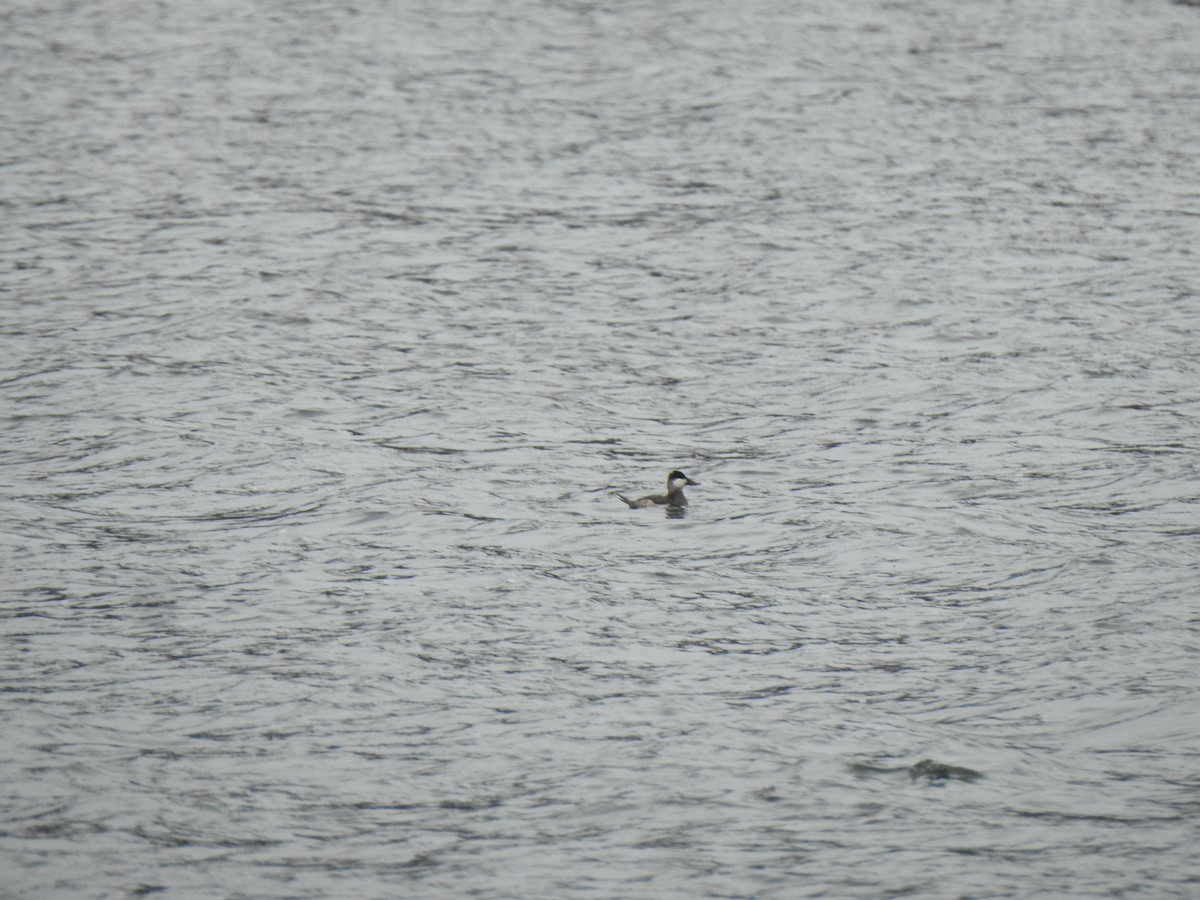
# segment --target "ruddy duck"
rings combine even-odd
[[[678,508],[687,506],[688,502],[683,491],[684,486],[691,485],[699,485],[700,483],[692,480],[679,470],[672,470],[667,478],[667,489],[665,495],[648,495],[632,500],[620,494],[615,495],[631,508],[642,508],[665,505],[669,508]]]

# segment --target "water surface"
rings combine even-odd
[[[3,13],[0,387],[3,547],[0,865],[13,896],[1192,897],[1200,880],[1198,467],[1200,15],[1171,3],[655,3],[203,3],[52,5],[21,0]],[[698,480],[686,518],[626,509],[613,494],[656,490],[677,466]]]

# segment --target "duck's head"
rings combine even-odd
[[[678,490],[687,485],[700,485],[700,483],[691,479],[682,472],[678,470],[673,470],[668,476],[668,491]]]

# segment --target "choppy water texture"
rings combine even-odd
[[[0,12],[3,554],[0,845],[4,892],[20,897],[882,897],[1195,897],[1200,890],[1200,538],[1197,416],[1200,412],[1200,10],[1168,2],[516,2],[15,2]],[[697,479],[686,519],[624,508],[613,492],[651,492],[675,466]]]

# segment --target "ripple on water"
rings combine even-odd
[[[25,7],[8,37],[9,144],[2,307],[4,645],[0,743],[9,825],[0,836],[10,889],[23,894],[98,893],[855,896],[1133,893],[1185,896],[1192,877],[1196,527],[1194,175],[1194,11],[1178,4],[856,7],[813,5],[496,9],[320,4],[138,10],[114,28],[110,9]],[[623,507],[614,493],[655,488],[674,466],[699,479],[685,518]]]

